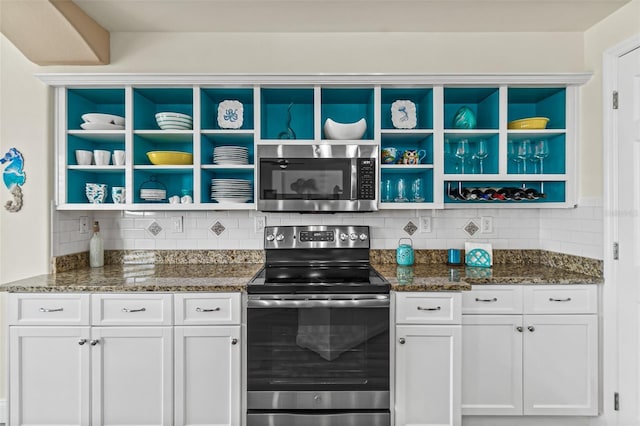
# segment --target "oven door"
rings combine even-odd
[[[256,410],[382,410],[385,415],[389,411],[390,355],[389,326],[389,295],[357,295],[331,294],[327,295],[248,295],[247,316],[247,406],[250,412]]]
[[[350,145],[328,145],[296,145],[258,146],[259,187],[258,192],[258,210],[265,211],[370,211],[377,209],[376,196],[376,165],[377,149],[372,146]]]

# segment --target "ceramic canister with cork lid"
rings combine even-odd
[[[414,251],[412,245],[412,240],[409,238],[401,238],[399,241],[398,246],[396,250],[396,260],[398,265],[405,266],[409,266],[413,265],[414,261]],[[403,240],[408,240],[410,244],[402,243]]]

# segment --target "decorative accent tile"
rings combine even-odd
[[[471,219],[465,226],[463,229],[468,235],[472,237],[474,235],[480,230],[479,226],[473,221]]]
[[[412,221],[409,221],[405,226],[403,229],[407,234],[412,235],[416,232],[418,228],[417,227]]]
[[[218,236],[224,232],[226,228],[218,221],[210,228],[210,229]]]
[[[152,235],[156,236],[164,229],[155,221],[151,223],[147,229]]]

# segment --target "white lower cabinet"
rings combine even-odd
[[[463,296],[462,415],[556,415],[589,416],[598,414],[598,357],[597,287],[588,285],[576,286],[479,286]]]
[[[460,401],[461,341],[460,293],[396,293],[395,360],[395,426],[457,426],[461,424]]]
[[[9,426],[36,425],[121,426],[221,425],[240,426],[240,294],[198,294],[190,297],[203,299],[191,308],[175,310],[186,316],[173,319],[174,303],[172,294],[15,294],[9,295]],[[183,307],[188,295],[175,295],[176,301]],[[187,326],[191,322],[216,326]]]

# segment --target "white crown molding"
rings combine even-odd
[[[506,84],[547,85],[551,84],[582,85],[591,78],[592,73],[552,73],[534,74],[530,73],[510,74],[387,74],[383,73],[359,74],[242,74],[206,74],[202,73],[186,74],[140,73],[38,73],[34,75],[49,86],[72,86],[105,85],[119,86],[130,85],[161,85],[226,84],[243,85],[266,84],[332,84],[336,85],[353,84],[433,85],[437,84],[454,85],[494,84],[499,85]]]

